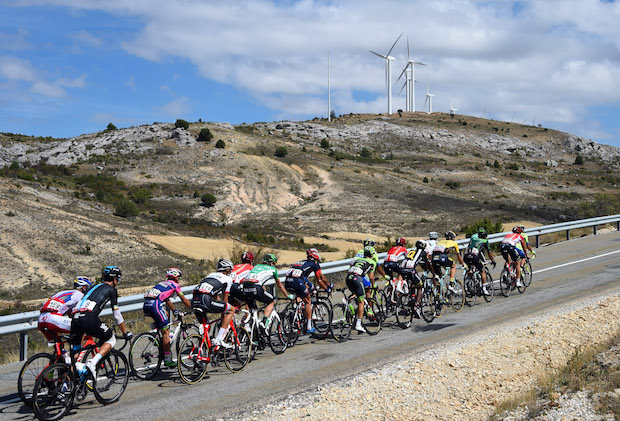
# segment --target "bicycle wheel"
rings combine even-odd
[[[93,392],[98,402],[104,405],[110,404],[118,401],[124,392],[128,382],[130,369],[127,358],[122,352],[112,349],[109,353],[102,358],[96,367],[96,379]]]
[[[395,313],[398,326],[405,329],[410,327],[414,316],[414,312],[413,308],[415,301],[413,297],[409,294],[402,294],[399,298]]]
[[[489,271],[485,268],[486,277],[487,283],[487,293],[485,294],[483,290],[483,295],[486,302],[491,302],[494,296],[494,282],[492,277]]]
[[[523,294],[527,288],[525,284],[525,279],[524,281],[523,276],[522,274],[520,281],[521,281],[519,286],[519,282],[516,283],[516,287],[520,294]]]
[[[428,323],[432,322],[435,317],[435,302],[432,297],[432,290],[430,291],[424,288],[423,293],[420,304],[422,316],[424,320]]]
[[[206,341],[202,343],[202,335],[191,335],[183,341],[180,347],[177,367],[179,375],[184,382],[188,384],[194,384],[198,382],[203,378],[207,371],[210,353]]]
[[[511,292],[511,278],[508,271],[505,269],[503,269],[500,275],[500,288],[501,292],[504,297],[509,297],[509,296]]]
[[[465,301],[465,296],[464,292],[463,283],[461,279],[455,279],[453,284],[451,286],[452,290],[449,289],[449,301],[451,306],[455,312],[459,312],[463,308]]]
[[[268,336],[269,345],[272,351],[276,354],[280,354],[284,352],[288,346],[288,337],[281,319],[276,315],[275,310],[274,313],[271,317],[271,322],[269,328]]]
[[[376,335],[380,331],[381,327],[384,317],[383,312],[381,308],[375,300],[371,299],[367,299],[364,308],[364,313],[362,321],[362,324],[366,330],[369,335]]]
[[[340,303],[333,306],[332,310],[332,314],[331,331],[333,336],[336,341],[341,342],[345,342],[350,336],[352,326],[351,322],[351,318],[348,314],[347,309],[349,308],[344,304]]]
[[[62,418],[71,408],[73,404],[74,392],[76,385],[75,379],[71,366],[65,363],[59,362],[50,365],[41,372],[33,388],[32,401],[33,410],[37,418],[44,421],[53,421]]]
[[[465,301],[468,307],[473,307],[476,302],[477,290],[476,285],[476,281],[471,274],[466,274],[463,280],[463,284],[465,289]]]
[[[282,320],[283,326],[284,331],[287,336],[287,342],[290,347],[294,346],[298,339],[301,332],[301,320],[298,320],[297,313],[295,309],[288,307],[284,312],[282,316]]]
[[[49,366],[53,363],[54,358],[51,354],[45,353],[39,353],[32,356],[25,362],[20,371],[18,377],[18,393],[23,403],[28,406],[32,406],[32,395],[35,384],[40,374]]]
[[[188,337],[192,335],[200,335],[200,330],[198,325],[192,324],[183,324],[181,330],[177,336],[175,343],[175,348],[177,359],[179,354],[179,350],[182,342]]]
[[[441,292],[441,286],[438,284],[433,286],[432,291],[432,300],[434,301],[435,305],[435,317],[440,318],[443,314],[445,305],[444,305]]]
[[[224,340],[226,343],[232,345],[230,349],[220,348],[223,352],[225,365],[232,372],[239,372],[243,370],[250,360],[252,353],[252,345],[250,337],[247,331],[242,327],[236,327],[236,334],[230,329]]]
[[[143,332],[135,337],[132,342],[129,353],[129,363],[132,373],[138,378],[142,380],[147,380],[153,378],[159,372],[163,358],[163,353],[162,349],[159,345],[159,341],[156,335],[149,332]]]
[[[523,280],[525,287],[529,287],[531,283],[532,279],[532,268],[530,263],[528,259],[522,268],[522,272]]]
[[[313,336],[320,339],[324,339],[328,335],[330,331],[331,316],[331,312],[329,307],[326,303],[322,301],[318,301],[312,305],[312,325],[317,331]]]

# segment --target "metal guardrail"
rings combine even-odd
[[[620,232],[620,214],[608,216],[565,222],[527,229],[524,231],[528,236],[535,238],[535,246],[539,247],[539,239],[541,235],[565,231],[567,241],[570,237],[570,230],[588,227],[593,227],[593,232],[596,236],[596,226],[605,224],[616,223],[617,228]],[[20,360],[27,359],[28,331],[36,329],[39,311],[27,312],[0,317],[0,336],[15,333],[20,333]],[[141,310],[143,305],[143,294],[138,294],[119,298],[119,307],[123,313]],[[322,263],[321,267],[323,274],[338,273],[348,269],[352,259],[345,259]],[[488,239],[490,243],[500,242],[507,232],[488,235]],[[184,293],[190,298],[195,285],[182,287]],[[468,238],[456,241],[462,247],[469,243]],[[112,314],[111,308],[106,308],[101,314],[106,317]],[[283,278],[288,270],[279,270],[278,275]],[[381,264],[387,253],[380,253],[379,258]],[[174,302],[180,301],[175,298]],[[272,281],[271,286],[276,282]]]

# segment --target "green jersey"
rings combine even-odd
[[[378,259],[378,254],[375,250],[374,247],[369,247],[372,253],[372,258],[374,261],[376,266],[377,263],[378,265],[379,257]],[[359,250],[354,257],[356,259],[364,258],[364,249]]]
[[[271,279],[277,279],[278,277],[277,269],[273,266],[265,264],[258,264],[250,271],[246,277],[243,282],[257,283],[261,285],[265,282]]]
[[[356,257],[353,263],[348,270],[348,274],[352,274],[360,276],[366,276],[369,272],[374,270],[377,264],[373,258]]]
[[[480,253],[482,254],[486,251],[488,255],[489,247],[489,243],[487,239],[478,238],[480,236],[476,233],[471,236],[470,241],[467,248],[467,253],[471,253],[476,254]]]
[[[521,235],[523,238],[525,244],[528,245],[529,243],[528,237],[525,233],[521,233]],[[516,245],[515,247],[520,250],[523,251],[523,245],[522,247],[520,240]]]

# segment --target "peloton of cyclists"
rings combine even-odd
[[[477,232],[472,235],[464,255],[464,261],[470,268],[475,267],[480,272],[481,276],[483,293],[489,296],[486,273],[484,269],[485,258],[484,255],[486,251],[491,261],[494,268],[495,268],[496,264],[494,257],[489,247],[489,243],[487,239],[487,231],[482,227],[480,227]]]
[[[255,266],[250,270],[242,281],[242,291],[244,298],[249,307],[253,309],[257,308],[256,301],[259,301],[267,305],[264,309],[264,317],[261,323],[261,327],[268,331],[272,313],[274,308],[274,296],[263,288],[264,283],[271,280],[275,281],[283,295],[287,296],[288,294],[286,290],[279,281],[278,273],[276,268],[277,258],[274,254],[268,253],[263,256],[263,263]]]

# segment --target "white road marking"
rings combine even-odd
[[[533,274],[535,274],[547,271],[566,266],[583,262],[610,255],[618,253],[620,253],[620,249],[615,251],[611,252],[579,260],[559,265],[554,266],[547,268],[534,271],[533,270]]]

